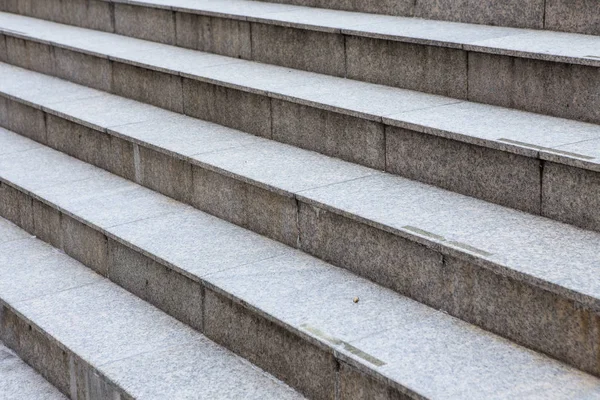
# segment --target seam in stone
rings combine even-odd
[[[60,294],[71,291],[94,285],[105,283],[108,279],[99,274],[95,271],[88,267],[84,264],[72,258],[65,253],[61,251],[65,257],[69,257],[73,260],[85,266],[85,268],[90,270],[94,274],[98,275],[102,278],[100,280],[86,283],[78,286],[72,287],[55,292],[47,293],[37,296],[21,299],[14,303],[16,306],[10,306],[21,313],[18,309],[18,305],[34,300],[37,300]],[[23,314],[28,321],[30,318]],[[47,244],[47,242],[37,239]],[[33,323],[34,326],[38,324]],[[39,329],[43,329],[40,326]],[[52,248],[56,249],[55,247]],[[45,330],[42,331],[46,332]]]
[[[469,75],[469,70],[470,64],[471,52],[470,51],[466,51],[466,91],[465,96],[466,94],[466,99],[468,102],[470,98],[469,85],[470,78]]]
[[[543,213],[544,208],[544,204],[543,187],[544,176],[545,160],[541,159],[540,160],[540,177],[539,175],[540,183],[539,204],[539,214],[544,216],[544,211]]]
[[[296,237],[297,235],[296,246],[299,249],[303,248],[302,247],[302,241],[300,225],[300,202],[296,195],[295,194],[293,198],[295,203],[296,209]]]
[[[343,49],[344,55],[344,77],[347,78],[348,78],[348,60],[347,47],[347,43],[348,35],[342,34],[344,47]]]
[[[174,41],[173,46],[178,46],[178,33],[176,16],[176,12],[173,10],[168,10],[171,11],[173,23],[174,31]]]
[[[115,9],[115,5],[112,1],[110,2],[109,3],[109,11],[111,22],[111,28],[110,32],[112,33],[116,33],[116,20]]]
[[[383,127],[383,147],[384,145],[383,151],[384,163],[383,167],[385,172],[389,171],[388,170],[388,149],[387,144],[388,129],[391,127],[387,125],[382,123]]]
[[[250,21],[248,21],[249,26],[249,30],[250,48],[250,60],[254,60],[254,50],[253,31],[253,27],[254,23]]]
[[[118,236],[108,231],[108,229],[110,229],[134,223],[151,219],[155,218],[162,217],[173,214],[179,213],[182,211],[180,210],[177,211],[167,212],[151,216],[138,219],[131,221],[126,222],[105,227],[106,228],[101,228],[100,231],[104,231],[111,235],[116,236]]]
[[[48,125],[47,121],[48,117],[48,113],[47,113],[42,110],[40,111],[42,111],[44,127],[44,144],[48,143]]]
[[[308,188],[297,191],[294,193],[297,195],[305,192],[314,190],[324,188],[335,185],[345,183],[347,183],[361,179],[367,178],[377,174],[381,172],[375,170],[374,172],[354,178],[349,179],[330,183],[318,186]]]
[[[547,0],[544,0],[543,3],[543,7],[542,24],[542,28],[545,29],[546,29],[546,22],[547,4]]]
[[[338,357],[334,357],[335,362],[334,385],[334,399],[338,400],[342,400],[341,393],[341,361],[336,358]]]
[[[269,139],[273,140],[274,134],[274,125],[273,120],[274,122],[273,115],[273,98],[270,96],[266,97],[269,99],[269,111],[270,115],[269,116],[270,128]]]

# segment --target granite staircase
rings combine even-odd
[[[0,390],[15,393],[35,376],[40,392],[77,399],[600,399],[600,4],[595,0],[449,0],[276,0],[0,0],[0,340],[56,388],[52,388],[26,366],[4,370],[0,351]]]

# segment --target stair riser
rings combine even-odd
[[[284,325],[261,312],[241,304],[240,300],[201,280],[197,277],[191,277],[176,267],[140,250],[97,228],[93,228],[45,203],[22,190],[0,182],[0,215],[47,242],[63,250],[68,255],[175,318],[193,327],[211,339],[245,358],[311,398],[318,399],[334,399],[337,385],[348,387],[357,375],[371,386],[367,389],[376,392],[389,392],[392,399],[401,398],[401,392],[410,392],[405,388],[394,388],[368,366],[362,365],[306,334]],[[50,375],[49,380],[64,391],[70,389],[59,381],[52,380]],[[336,399],[353,399],[351,391]],[[40,364],[39,371],[49,370],[45,365]],[[13,348],[10,340],[2,339]],[[35,359],[29,363],[37,366]],[[23,348],[32,348],[28,343]]]
[[[361,12],[481,24],[522,28],[543,29],[587,34],[600,35],[600,24],[596,16],[597,6],[596,0],[578,0],[574,3],[568,0],[516,0],[501,2],[490,0],[479,1],[459,0],[446,1],[434,0],[425,0],[416,2],[412,0],[371,0],[367,1],[355,0],[262,0],[269,2]],[[128,5],[98,0],[4,0],[1,10],[73,25],[112,32],[118,27],[119,6],[123,8]]]
[[[37,43],[7,37],[7,42],[24,50],[13,54],[5,61],[30,69],[56,76],[195,117],[366,166],[382,170],[505,206],[548,217],[589,229],[600,230],[600,215],[597,211],[597,172],[563,166],[538,159],[538,151],[522,148],[517,150],[485,147],[402,128],[385,125],[379,122],[270,97],[160,72]],[[29,126],[25,129],[14,126],[8,128],[31,135],[44,127],[40,116],[27,119],[21,123],[33,124],[38,123],[37,127]],[[586,196],[579,196],[577,202],[568,201],[559,183],[562,178],[566,186],[577,189]],[[16,122],[17,114],[11,119]]]
[[[371,13],[480,24],[524,28],[552,30],[587,34],[600,35],[600,26],[597,16],[597,2],[593,0],[579,0],[575,1],[563,0],[516,0],[499,2],[492,0],[475,1],[469,0],[453,0],[449,1],[431,0],[382,0],[260,0],[270,2]]]
[[[126,400],[133,398],[116,383],[102,374],[67,348],[61,345],[38,326],[33,324],[21,315],[9,305],[2,303],[0,310],[0,339],[9,347],[57,388],[72,399],[91,400],[119,399]]]
[[[497,267],[476,256],[423,239],[406,238],[348,216],[341,215],[300,196],[296,198],[260,187],[251,182],[243,181],[224,174],[139,144],[126,144],[126,139],[88,128],[49,114],[46,119],[48,135],[45,144],[132,180],[181,201],[187,202],[199,209],[300,249],[429,305],[595,374],[600,373],[597,355],[600,335],[600,316],[582,304],[516,278],[505,277]],[[128,166],[112,162],[108,151],[95,154],[106,154],[107,159],[94,160],[83,149],[98,145],[99,141],[130,151],[130,155],[122,154]],[[6,217],[25,226],[57,226],[57,217],[45,217],[44,224],[21,220],[29,214],[7,210]],[[85,244],[73,243],[67,253],[91,266],[107,252],[75,254],[76,249],[86,248]],[[160,175],[143,174],[143,179],[122,171],[162,171]],[[60,235],[35,233],[49,242],[59,245],[54,239]],[[21,104],[23,112],[35,114],[37,110]],[[111,267],[95,266],[96,271],[104,273]],[[199,318],[177,316],[188,323]],[[86,237],[81,232],[61,237]],[[18,210],[17,200],[11,200],[12,210]],[[139,165],[135,165],[135,146],[139,155]],[[100,237],[89,242],[103,242]],[[61,132],[63,136],[55,136],[54,132]]]
[[[596,123],[600,123],[600,71],[598,67],[483,53],[425,44],[410,43],[346,35],[217,18],[192,15],[188,18],[205,18],[209,21],[186,21],[175,27],[176,21],[184,21],[187,17],[176,17],[172,11],[117,4],[116,9],[132,9],[121,14],[117,13],[118,33],[144,39],[304,70],[402,88],[566,118]],[[65,60],[62,53],[55,56],[64,60],[55,67],[58,73],[67,73],[74,60]],[[25,56],[21,44],[8,41],[9,54]],[[103,74],[108,69],[106,61],[96,63],[104,87],[110,84]],[[211,33],[199,34],[198,30],[205,22],[216,29],[205,28]],[[87,78],[89,85],[103,85]],[[227,46],[231,39],[237,45]]]
[[[94,0],[3,0],[0,4],[0,10],[71,25],[109,32],[114,32],[113,4],[109,2]]]

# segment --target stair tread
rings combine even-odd
[[[251,0],[111,0],[116,3],[124,3],[175,10],[205,15],[225,17],[329,32],[336,32],[361,36],[432,45],[499,54],[589,65],[600,66],[600,36],[539,30],[492,26],[415,18],[381,15],[283,4],[259,2]]]
[[[41,102],[35,100],[36,94],[22,84],[7,91],[14,97],[58,115],[151,147],[157,150],[290,197],[295,196],[324,208],[411,239],[449,255],[475,260],[488,268],[583,303],[595,309],[600,309],[600,284],[597,279],[600,257],[597,251],[600,245],[600,234],[448,191],[281,143],[260,138],[241,132],[91,89],[87,99],[58,103],[45,93]],[[77,85],[21,69],[0,64],[0,72],[9,76],[11,71],[16,71],[15,81],[30,81],[42,90],[46,85],[60,95],[67,92],[67,86],[79,91]],[[9,149],[14,141],[25,148],[36,148],[40,158],[51,162],[58,155],[40,145],[25,145],[26,140],[9,138],[7,143],[0,137],[1,147]],[[25,189],[39,189],[38,185],[52,185],[64,175],[59,173],[54,176],[33,176],[22,183]],[[25,179],[36,164],[37,160],[24,160],[33,164],[30,168],[10,171],[12,176]],[[121,216],[116,213],[105,216],[103,221],[118,223]],[[72,180],[85,179],[86,174],[72,173]],[[154,214],[164,213],[164,205],[156,204]],[[10,165],[10,157],[20,157],[14,154],[3,156]],[[86,173],[95,174],[96,168],[87,168]],[[106,110],[120,110],[116,115]],[[7,90],[0,83],[0,92]],[[61,81],[66,86],[59,90]]]
[[[60,392],[24,362],[0,341],[0,391],[2,400],[20,400],[25,399],[48,400],[67,400]],[[3,235],[9,234],[0,230],[0,243]]]
[[[435,95],[280,67],[170,46],[113,34],[95,31],[0,12],[0,33],[18,30],[33,40],[48,41],[57,45],[132,64],[272,97],[397,126],[531,157],[537,157],[595,171],[600,171],[600,125],[476,103]],[[4,88],[21,86],[20,82],[2,82]],[[77,99],[79,93],[75,91],[70,95]]]
[[[59,343],[85,360],[135,398],[144,399],[187,398],[249,398],[298,399],[303,398],[285,385],[237,356],[212,342],[202,335],[141,300],[49,245],[28,235],[8,221],[0,219],[0,238],[14,237],[0,244],[0,300]],[[0,379],[0,388],[6,383]]]
[[[155,259],[161,260],[192,279],[201,280],[217,290],[319,345],[328,347],[351,362],[428,398],[485,398],[529,397],[570,398],[577,395],[600,398],[600,379],[591,376],[423,305],[301,252],[216,218],[99,169],[87,179],[83,179],[94,167],[56,151],[44,147],[4,155],[0,164],[0,179],[13,185],[26,188],[36,197],[91,226],[98,226],[113,239],[129,244]],[[94,311],[115,309],[117,300],[106,305],[93,299],[122,292],[102,280],[75,289],[15,303],[46,326],[60,330],[77,321],[94,326],[97,322],[85,319]],[[152,318],[154,327],[141,344],[135,342],[136,334],[126,335],[126,349],[149,345],[162,331],[171,332],[178,324],[164,316],[164,329]],[[17,286],[23,294],[31,290],[28,280],[8,280],[8,274],[0,274],[0,292],[7,285]],[[3,143],[23,140],[19,135],[3,129],[0,133]],[[78,336],[70,339],[70,345],[86,350],[90,340]],[[123,215],[117,225],[105,226],[103,214]],[[29,184],[33,170],[36,175],[49,177],[48,185]],[[106,346],[105,351],[94,349],[95,359],[109,362],[111,353]],[[151,307],[124,294],[117,303],[134,302],[139,309]],[[3,244],[5,248],[26,242],[44,246],[34,239],[21,239]],[[153,213],[156,204],[167,204],[171,208],[158,215]],[[106,363],[111,372],[123,370],[122,364]],[[99,206],[81,211],[83,202],[94,202]],[[149,210],[149,216],[140,218],[141,213],[133,209]],[[55,312],[57,304],[65,308],[65,312]],[[106,328],[98,327],[98,334],[106,335]],[[144,314],[139,326],[151,319]],[[82,314],[79,303],[90,309]],[[60,180],[58,171],[68,171]],[[7,250],[0,253],[4,257],[11,253]],[[28,175],[14,172],[28,170]],[[85,293],[96,289],[97,295]],[[48,281],[50,290],[55,287]]]

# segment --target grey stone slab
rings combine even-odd
[[[450,241],[460,242],[483,230],[488,230],[503,223],[508,219],[518,220],[520,214],[514,213],[510,210],[479,200],[392,175],[379,174],[367,177],[302,192],[298,196],[301,201],[339,212],[351,218],[372,222],[393,231],[417,233],[423,231],[425,237],[439,243]]]
[[[120,138],[55,116],[46,114],[47,138],[47,143],[50,147],[123,177],[133,180],[135,179],[135,165],[133,144]]]
[[[448,104],[460,103],[461,101],[451,98],[414,91],[367,83],[353,80],[332,77],[315,84],[279,88],[277,97],[282,96],[289,96],[297,101],[320,108],[374,121],[380,121],[382,117],[408,111],[427,109]]]
[[[7,59],[11,64],[38,72],[52,75],[54,71],[54,60],[51,46],[43,43],[38,43],[10,36],[6,36],[5,40],[6,42]]]
[[[330,6],[324,4],[324,0],[313,0],[313,4],[308,7],[297,7],[297,9],[274,13],[266,13],[261,17],[255,15],[255,18],[273,24],[327,32],[339,33],[341,29],[346,29],[369,22],[369,18],[379,21],[386,20],[390,18],[376,15],[368,15],[361,13],[351,13],[332,10]],[[347,3],[356,2],[352,0],[341,0]],[[320,8],[317,13],[314,7]],[[400,1],[398,6],[406,2]]]
[[[285,246],[245,230],[240,229],[228,223],[188,207],[180,212],[142,220],[107,229],[111,234],[116,235],[135,246],[150,254],[200,277],[208,273],[225,269],[238,265],[279,255],[287,249]],[[163,239],[169,237],[168,242]]]
[[[189,0],[174,0],[167,3],[176,10],[183,11],[189,11],[198,12],[199,10],[204,14],[223,17],[228,16],[235,16],[239,18],[244,19],[251,17],[259,18],[267,14],[301,9],[299,7],[291,5],[271,4],[259,2],[247,1],[233,1],[221,2]],[[166,4],[161,1],[160,4]]]
[[[303,399],[304,397],[271,376],[251,365],[243,359],[202,337],[190,343],[142,354],[102,366],[108,376],[119,376],[121,385],[136,398],[160,399],[165,398],[195,398],[226,399],[239,398],[260,400],[265,399],[282,400]]]
[[[290,250],[287,254],[277,257],[210,274],[206,278],[207,282],[259,309],[263,313],[273,316],[301,332],[322,340],[318,334],[334,336],[337,340],[347,342],[369,336],[387,329],[402,320],[407,310],[406,304],[412,301],[341,268],[335,267],[299,251]],[[428,309],[422,306],[411,311],[415,313]],[[353,302],[355,298],[359,299],[357,303]]]
[[[210,214],[291,246],[296,246],[298,238],[297,215],[297,205],[295,199],[291,196],[274,191],[216,172],[197,166],[193,166],[193,191],[190,204],[197,208]]]
[[[596,171],[591,171],[546,161],[544,165],[543,178],[543,204],[542,212],[544,216],[584,228],[599,231],[600,227],[600,216],[598,212],[600,187],[600,173]]]
[[[112,87],[115,94],[170,110],[175,112],[182,113],[183,107],[182,78],[178,76],[150,70],[117,62],[112,63],[113,72],[112,79]]]
[[[125,289],[182,322],[201,332],[203,328],[203,304],[204,288],[199,282],[195,281],[184,275],[174,271],[112,239],[109,240],[108,273],[109,279]]]
[[[181,205],[173,200],[120,178],[107,174],[94,178],[55,186],[39,190],[40,195],[64,209],[85,219],[97,226],[103,228],[119,225],[154,216],[175,212],[181,209]]]
[[[25,100],[31,102],[36,102],[42,105],[47,105],[58,102],[63,102],[87,98],[105,94],[105,93],[83,86],[45,75],[39,74],[33,74],[32,71],[27,70],[7,64],[0,64],[0,70],[3,76],[11,77],[11,79],[3,79],[0,83],[0,90],[7,95],[16,95]]]
[[[598,106],[600,99],[600,68],[581,65],[576,65],[521,58],[469,52],[469,100],[560,117],[595,123],[600,121],[600,110]]]
[[[181,115],[177,115],[172,117],[149,121],[118,126],[110,129],[110,131],[150,145],[158,147],[165,151],[187,156],[246,146],[261,142],[263,139],[236,130],[212,123]]]
[[[496,273],[484,268],[478,268],[448,256],[445,261],[447,281],[445,290],[447,299],[443,309],[452,315],[509,339],[528,348],[544,352],[559,360],[594,374],[598,371],[598,360],[592,356],[598,347],[597,342],[590,338],[597,334],[600,321],[598,313],[584,307],[560,295]]]
[[[192,194],[192,167],[190,163],[184,160],[144,147],[139,146],[139,166],[138,164],[139,172],[135,180],[142,185],[170,197],[183,202],[189,202]]]
[[[442,1],[438,0],[426,0],[417,4],[415,8],[415,16],[421,18],[462,22],[491,25],[539,29],[543,28],[544,18],[544,6],[545,4],[543,0],[535,0],[523,1],[513,0],[499,3],[492,0],[483,1],[463,0]]]
[[[98,282],[101,278],[90,270],[84,267],[76,261],[68,257],[61,251],[28,235],[25,240],[16,240],[0,245],[2,250],[0,258],[0,269],[5,277],[0,283],[1,298],[6,302],[13,303],[46,296]],[[3,236],[7,233],[3,223],[2,229]]]
[[[93,270],[99,274],[106,276],[108,271],[108,241],[105,235],[89,226],[66,215],[62,215],[60,219],[60,224],[62,236],[62,248],[67,254]]]
[[[183,99],[185,105],[184,114],[193,117],[213,122],[259,136],[267,137],[271,136],[271,106],[270,99],[264,96],[237,90],[184,78],[183,83]]]
[[[106,31],[113,31],[113,25],[111,17],[111,8],[108,2],[93,0],[71,0],[67,1],[53,0],[43,2],[27,0],[10,0],[6,6],[5,11],[16,13],[67,24]]]
[[[147,7],[143,7],[127,4],[123,4],[116,2],[114,6],[115,33],[123,35],[172,45],[176,44],[176,34],[175,15],[173,11]]]
[[[201,77],[205,76],[204,70],[220,67],[242,64],[244,61],[239,59],[216,54],[211,54],[189,49],[164,45],[156,43],[142,41],[135,51],[124,53],[120,53],[116,58],[125,62],[163,72],[186,76],[196,76]],[[109,39],[106,44],[110,44]],[[111,38],[113,42],[115,38]]]
[[[443,278],[442,272],[443,264],[442,255],[434,250],[422,245],[393,234],[307,204],[300,202],[298,220],[300,234],[299,249],[333,264],[347,269],[376,283],[433,306],[439,307],[441,300],[441,294],[437,288]]]
[[[489,224],[488,229],[470,237],[467,243],[476,248],[483,249],[490,253],[488,257],[499,265],[507,265],[515,273],[524,274],[528,280],[562,295],[575,298],[594,307],[599,290],[593,277],[597,274],[598,256],[596,249],[598,245],[597,233],[580,229],[566,224],[506,209],[501,221],[494,225]]]
[[[511,56],[531,57],[538,59],[579,64],[587,64],[599,66],[598,60],[594,61],[594,56],[600,56],[600,41],[597,36],[547,31],[526,31],[519,34],[493,38],[481,39],[471,42],[465,48],[471,50],[479,50]]]
[[[240,61],[236,63],[226,64],[204,68],[197,74],[184,74],[184,75],[204,77],[203,79],[222,83],[230,87],[238,88],[260,94],[266,94],[272,91],[277,93],[281,90],[294,87],[311,85],[316,86],[337,78],[326,76],[312,72],[302,71],[292,69],[279,66],[250,62]]]
[[[32,198],[33,229],[28,231],[45,242],[50,244],[55,247],[60,248],[62,247],[62,241],[63,237],[61,229],[61,213],[56,208]]]
[[[54,75],[60,78],[69,80],[76,83],[104,91],[111,91],[112,87],[112,67],[110,61],[92,56],[57,47],[53,48],[54,64]]]
[[[66,156],[48,148],[42,148],[16,153],[3,157],[0,161],[0,171],[5,179],[13,181],[20,186],[28,190],[37,189],[48,187],[62,183],[76,181],[95,177],[100,175],[101,171],[94,167],[72,158]],[[55,165],[56,168],[49,169],[46,165]]]
[[[75,353],[81,355],[91,364],[99,365],[120,360],[140,354],[192,342],[197,339],[197,335],[192,329],[185,326],[110,282],[104,281],[40,298],[20,302],[15,305],[23,315],[36,322],[38,326],[49,334],[60,339],[61,343]],[[73,329],[74,325],[82,328]]]
[[[353,400],[357,400],[365,398],[371,398],[381,400],[409,400],[413,398],[398,390],[393,390],[386,385],[370,377],[345,363],[340,363],[339,384],[340,397],[344,399]]]
[[[354,179],[375,173],[373,170],[321,155],[276,142],[265,140],[260,143],[242,147],[208,153],[204,153],[192,156],[193,159],[224,171],[245,180],[256,181],[267,187],[281,192],[294,193],[316,187],[325,186],[334,183]],[[302,174],[297,173],[302,170]]]
[[[350,343],[387,363],[378,370],[384,377],[395,380],[401,377],[409,388],[423,387],[419,394],[431,398],[441,397],[455,399],[469,397],[499,399],[514,397],[521,398],[533,398],[544,397],[566,399],[581,396],[595,398],[600,395],[598,388],[586,374],[568,371],[564,365],[536,353],[519,348],[504,340],[476,328],[465,329],[466,324],[452,318],[443,319],[434,314],[414,318],[407,318],[399,325],[381,333]],[[460,384],[451,387],[447,384],[459,372],[462,378]]]
[[[16,354],[6,347],[0,341],[0,389],[3,399],[8,400],[18,400],[28,398],[43,400],[65,400],[66,398],[54,387],[19,358]]]
[[[563,0],[551,0],[546,3],[546,14],[545,25],[546,29],[579,33],[593,35],[600,35],[600,22],[596,17],[597,5],[594,0],[579,0],[576,2],[571,2]]]
[[[562,152],[566,152],[566,155],[572,155],[572,157],[581,159],[579,160],[581,161],[585,160],[586,165],[595,165],[600,163],[598,159],[600,158],[600,138],[587,140],[580,141],[565,145],[558,146],[541,153],[541,157],[545,159],[551,160],[558,155],[561,155]],[[551,154],[554,149],[555,154]],[[597,168],[593,169],[597,171]]]
[[[434,44],[457,48],[464,44],[480,40],[508,36],[524,32],[518,29],[442,21],[436,21],[432,19],[412,18],[395,17],[393,18],[381,16],[367,19],[364,23],[341,31],[345,33],[355,35],[426,44]],[[430,8],[428,12],[434,12]],[[448,2],[447,7],[452,3]]]
[[[5,183],[0,182],[0,197],[2,200],[0,203],[0,215],[28,232],[32,232],[35,230],[33,216],[33,205],[30,197],[24,193]]]
[[[0,127],[0,154],[4,155],[13,153],[35,149],[42,147],[42,145],[29,139],[19,135],[14,134],[14,133]]]
[[[182,47],[219,54],[236,58],[251,59],[251,47],[250,22],[232,19],[220,18],[194,14],[183,12],[176,12],[177,38],[177,45]]]
[[[69,393],[69,355],[59,347],[56,342],[49,337],[44,333],[17,314],[10,308],[3,306],[0,321],[2,339],[6,345],[18,353],[20,358],[35,369],[62,393]]]
[[[347,74],[348,78],[452,97],[462,99],[467,98],[467,53],[463,50],[429,46],[411,43],[406,43],[348,36],[346,40],[346,54]]]
[[[46,139],[46,126],[43,112],[27,105],[5,98],[0,97],[0,123],[6,128],[38,142],[45,143]]]
[[[402,112],[388,116],[383,120],[387,124],[473,143],[509,149],[506,145],[512,144],[521,148],[530,148],[536,150],[542,147],[549,148],[600,137],[600,129],[598,125],[547,116],[500,107],[468,102],[445,105],[429,109]]]
[[[105,94],[104,96],[64,102],[52,104],[52,112],[66,119],[76,122],[81,122],[93,128],[98,127],[102,128],[172,117],[176,115],[175,113],[155,107],[148,107],[148,105],[132,100],[109,94]]]
[[[366,120],[325,110],[316,109],[312,107],[274,99],[271,100],[273,128],[272,135],[275,140],[292,145],[374,168],[385,169],[385,149],[384,126],[380,123]]]
[[[247,359],[261,368],[274,372],[275,376],[294,387],[310,398],[319,399],[335,399],[335,389],[336,362],[333,355],[305,341],[283,328],[264,318],[258,318],[246,308],[207,290],[205,300],[205,333],[208,337],[225,346]]]
[[[111,5],[105,2],[96,0],[72,0],[68,2],[61,2],[60,15],[55,21],[58,22],[75,25],[91,29],[110,32],[114,31],[114,21],[112,17],[112,12]]]
[[[322,32],[318,32],[258,23],[252,23],[252,59],[256,61],[330,75],[345,77],[346,73],[345,38],[341,35]]]
[[[8,220],[1,218],[0,221],[0,243],[8,242],[16,240],[28,239],[31,235],[25,231],[19,228]]]
[[[386,131],[386,170],[394,174],[502,205],[536,214],[540,214],[541,204],[541,165],[538,159],[509,153],[501,150],[497,150],[400,128],[388,127]]]

